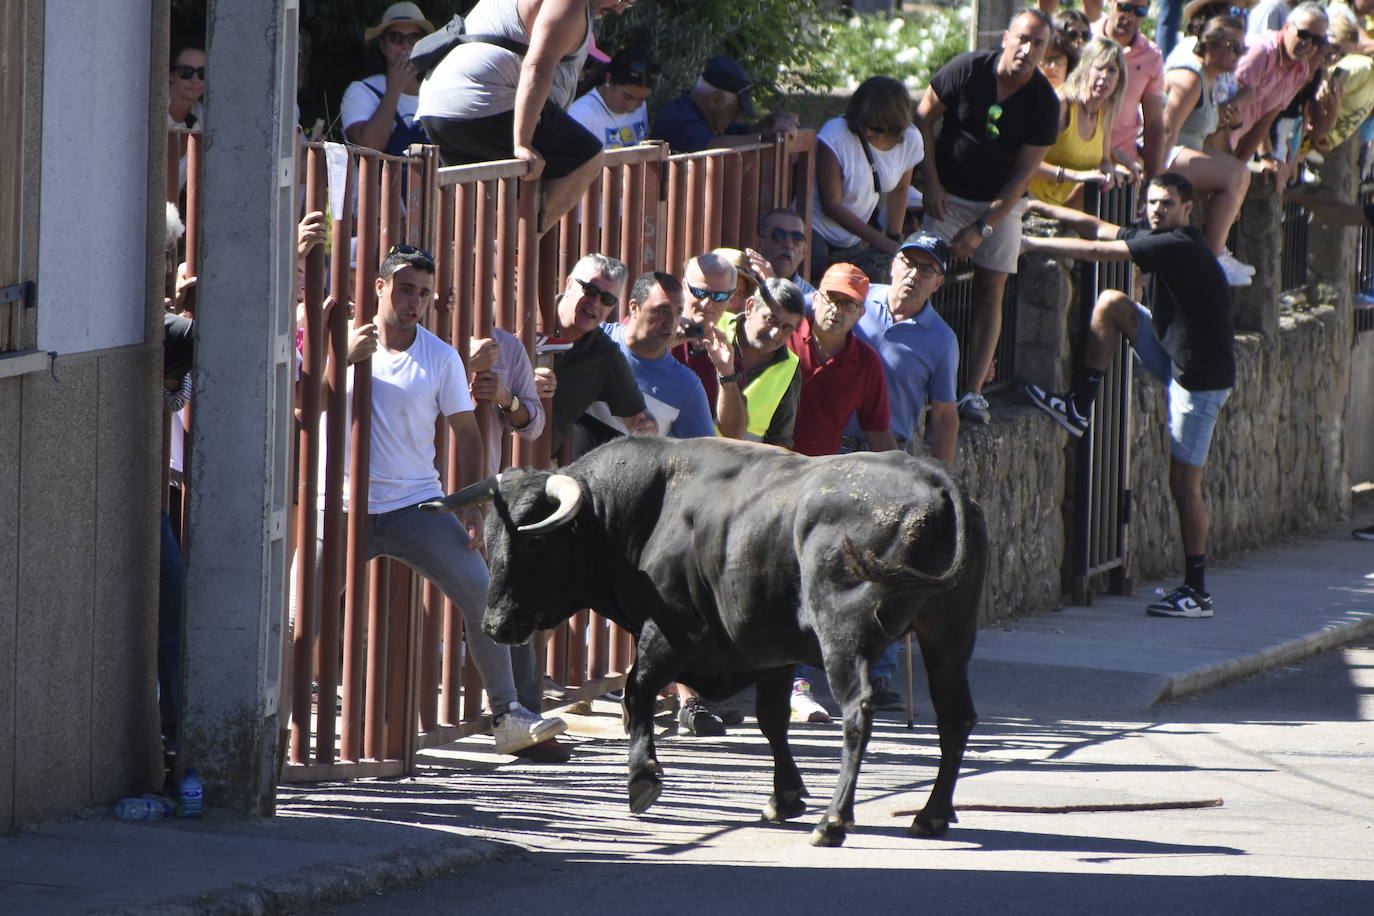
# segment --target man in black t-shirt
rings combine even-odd
[[[923,162],[925,229],[948,241],[953,259],[971,258],[974,268],[972,337],[967,379],[969,391],[957,401],[961,416],[984,423],[989,421],[988,405],[980,390],[992,364],[1001,329],[1003,293],[1008,275],[1016,272],[1019,253],[1022,200],[1030,180],[1056,138],[1059,126],[1059,100],[1038,67],[1053,30],[1049,18],[1037,8],[1018,11],[1003,34],[1001,51],[976,51],[959,55],[936,73],[917,108],[916,121],[928,149],[935,152]]]
[[[1032,211],[1058,220],[1085,238],[1025,238],[1024,250],[1088,261],[1133,260],[1145,275],[1148,309],[1119,290],[1104,290],[1096,301],[1071,392],[1051,394],[1031,384],[1025,387],[1031,401],[1077,438],[1087,430],[1093,402],[1109,360],[1123,334],[1130,340],[1137,359],[1167,386],[1171,438],[1170,489],[1179,513],[1185,568],[1185,583],[1146,609],[1154,616],[1201,618],[1213,616],[1213,602],[1205,587],[1205,553],[1209,519],[1201,488],[1202,475],[1217,415],[1235,382],[1230,287],[1201,232],[1189,223],[1194,200],[1191,184],[1184,177],[1166,171],[1147,184],[1146,212],[1148,225],[1122,228],[1077,211],[1035,203]]]

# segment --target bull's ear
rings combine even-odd
[[[434,513],[449,512],[491,500],[497,493],[497,478],[493,476],[477,482],[441,498],[420,503],[419,509]]]
[[[522,533],[541,533],[551,531],[570,523],[579,511],[583,496],[582,487],[576,479],[568,475],[550,474],[545,483],[545,495],[556,503],[557,507],[551,515],[541,521],[521,526],[517,530]]]

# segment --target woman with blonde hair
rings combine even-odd
[[[1030,193],[1039,199],[1057,205],[1065,205],[1078,197],[1083,183],[1096,182],[1108,188],[1115,180],[1109,138],[1125,84],[1124,55],[1116,41],[1095,38],[1083,47],[1079,62],[1059,90],[1061,105],[1060,132],[1029,185]]]

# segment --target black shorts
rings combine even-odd
[[[442,165],[448,166],[513,158],[513,110],[476,119],[459,120],[430,116],[421,119],[426,133],[439,148]],[[564,177],[597,155],[603,148],[602,143],[564,110],[549,101],[544,107],[536,126],[531,145],[545,160],[544,176],[551,178]]]

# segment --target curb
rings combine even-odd
[[[1248,654],[1166,678],[1162,682],[1158,695],[1149,705],[1153,706],[1164,702],[1181,700],[1201,692],[1227,684],[1273,668],[1281,667],[1374,635],[1374,618],[1366,618],[1351,623],[1330,627]]]
[[[139,914],[157,916],[261,916],[265,914],[310,911],[323,904],[347,902],[371,893],[432,879],[460,867],[497,861],[515,854],[514,848],[473,837],[439,843],[402,847],[372,859],[328,862],[270,877],[252,885],[236,884],[211,892],[174,898],[151,905],[138,905],[98,911],[109,916],[133,916]]]

